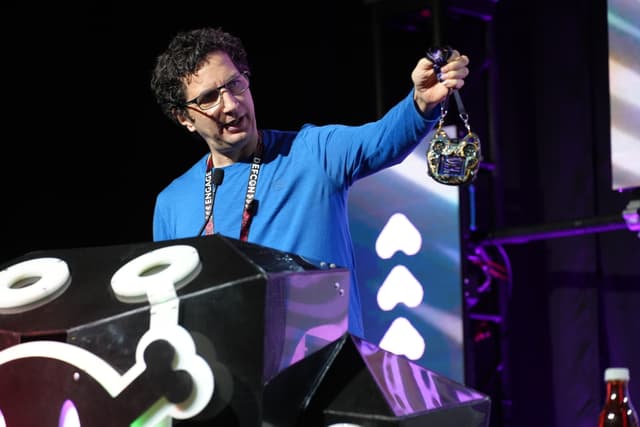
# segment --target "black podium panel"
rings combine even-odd
[[[264,400],[264,426],[324,427],[328,426],[357,427],[389,427],[393,426],[414,427],[436,426],[441,427],[485,427],[489,426],[491,403],[489,397],[416,364],[403,357],[384,350],[372,343],[350,334],[345,335],[282,372],[267,384]],[[294,407],[303,407],[302,411],[295,411]]]
[[[349,271],[343,268],[325,269],[298,256],[216,235],[207,237],[140,244],[32,252],[8,264],[0,272],[0,414],[9,427],[28,419],[39,425],[32,417],[70,414],[86,426],[144,424],[174,418],[173,424],[208,425],[214,420],[221,425],[254,426],[262,422],[265,384],[284,370],[346,334],[349,291]],[[129,294],[128,288],[143,288],[143,293]],[[318,373],[310,372],[310,385]],[[55,285],[59,289],[40,291]],[[44,426],[52,420],[40,420]]]
[[[31,252],[0,269],[0,425],[11,427],[54,425],[105,426],[131,426],[320,427],[349,424],[364,427],[401,426],[488,426],[489,398],[348,333],[349,270],[339,268],[327,269],[302,257],[216,235],[208,237],[129,245]]]
[[[364,427],[401,426],[406,427],[432,426],[445,427],[488,427],[491,403],[489,397],[416,364],[401,356],[382,350],[374,344],[354,336],[340,343],[338,355],[326,374],[325,382],[327,386],[316,391],[314,398],[318,401],[315,405],[324,408],[323,412],[325,425],[348,423]],[[331,390],[338,389],[338,394]]]

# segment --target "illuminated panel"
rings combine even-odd
[[[356,183],[350,195],[350,226],[353,235],[364,320],[366,339],[377,344],[383,349],[400,355],[456,381],[463,382],[464,371],[459,213],[459,188],[438,183],[427,175],[426,150],[430,135],[402,163]]]
[[[608,0],[609,72],[609,88],[610,96],[612,184],[612,189],[619,190],[640,187],[640,123],[638,119],[640,111],[640,4],[637,0]]]

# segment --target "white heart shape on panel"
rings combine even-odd
[[[404,265],[398,265],[393,268],[380,287],[377,294],[377,301],[380,308],[385,311],[389,311],[394,308],[397,304],[403,303],[409,307],[418,307],[422,302],[424,291],[422,285]]]
[[[414,255],[421,249],[422,239],[419,231],[404,214],[396,213],[391,216],[385,225],[377,238],[375,246],[377,255],[383,259],[390,259],[396,251],[401,251],[410,256]]]
[[[422,357],[425,351],[426,345],[424,339],[420,334],[406,318],[400,317],[394,320],[382,338],[379,344],[380,348],[398,355],[403,355],[412,360],[416,360]]]

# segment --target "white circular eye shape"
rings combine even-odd
[[[70,275],[67,263],[61,259],[50,257],[27,260],[8,267],[0,272],[0,313],[15,313],[27,311],[45,304],[62,294],[70,283]]]
[[[176,290],[186,285],[199,273],[201,266],[198,252],[194,247],[187,245],[173,245],[148,252],[133,259],[116,271],[111,280],[111,286],[118,299],[127,303],[139,303],[147,300],[147,288],[155,283],[166,282],[173,284]]]

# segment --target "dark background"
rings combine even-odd
[[[161,6],[87,5],[3,6],[3,114],[0,261],[5,262],[34,250],[150,241],[154,195],[207,149],[161,115],[147,86],[154,59],[176,31],[202,25],[221,26],[243,37],[252,67],[252,90],[261,127],[295,129],[305,122],[356,124],[376,118],[411,89],[410,71],[429,45],[448,43],[471,56],[471,74],[462,93],[474,130],[482,137],[486,165],[474,186],[477,217],[465,213],[464,223],[478,226],[465,234],[465,247],[470,250],[489,236],[488,250],[504,250],[512,276],[488,295],[501,321],[498,328],[489,324],[490,340],[468,342],[469,385],[493,395],[493,426],[593,426],[603,399],[603,370],[608,366],[630,366],[632,397],[640,396],[640,324],[636,313],[640,303],[640,238],[621,224],[621,212],[637,192],[611,192],[607,76],[606,2],[571,0],[524,2],[516,0],[485,1],[336,1],[284,3],[206,2]],[[515,243],[509,236],[542,234],[550,230],[572,230],[579,235]],[[597,232],[583,224],[612,224],[613,231]],[[469,322],[468,336],[475,337],[477,324]],[[462,192],[464,206],[472,199],[466,190]]]

